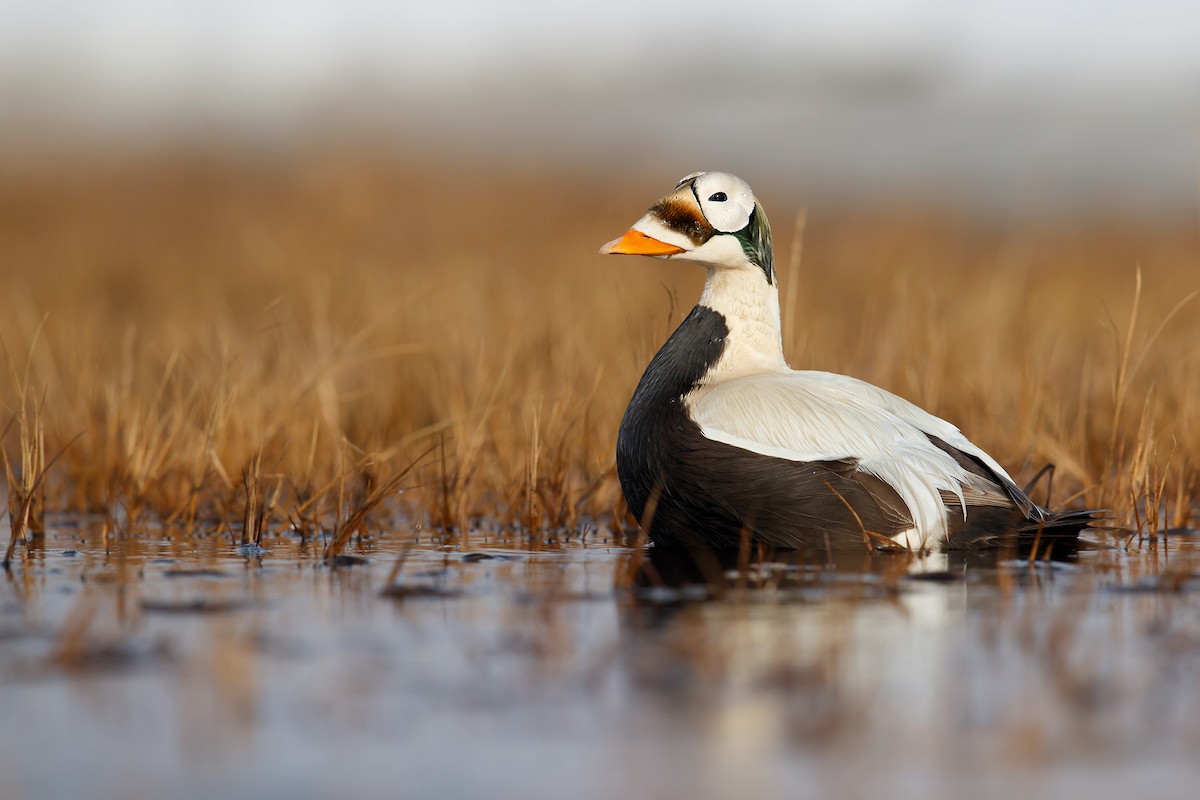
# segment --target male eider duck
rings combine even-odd
[[[736,547],[747,535],[754,541],[782,548],[939,550],[988,546],[1023,537],[1075,537],[1093,519],[1090,512],[1053,513],[1033,502],[994,459],[972,443],[953,425],[874,385],[840,374],[790,369],[783,357],[779,303],[770,230],[766,215],[746,182],[726,172],[690,174],[646,212],[625,235],[603,246],[600,253],[644,255],[695,262],[708,269],[699,303],[651,360],[634,393],[618,430],[617,466],[624,497],[651,541],[661,545]]]

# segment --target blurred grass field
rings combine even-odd
[[[147,525],[240,534],[258,508],[266,530],[338,531],[382,487],[375,511],[450,538],[482,530],[526,536],[626,524],[614,470],[616,424],[646,362],[697,297],[704,276],[694,267],[597,256],[598,245],[617,235],[680,176],[645,169],[598,173],[417,163],[379,156],[323,153],[258,161],[196,157],[90,160],[0,172],[0,279],[6,303],[0,333],[9,363],[0,388],[6,414],[10,510],[36,530],[44,510],[103,513],[117,531]],[[890,203],[873,208],[808,204],[803,187],[770,185],[769,176],[746,175],[773,221],[784,306],[785,350],[793,367],[843,371],[883,386],[956,423],[1023,482],[1048,461],[1057,465],[1053,504],[1108,508],[1131,534],[1200,526],[1200,304],[1200,235],[1195,218],[985,217],[927,204]]]

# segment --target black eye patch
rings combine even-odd
[[[718,202],[725,202],[727,199],[727,195],[723,192],[718,192],[711,195],[708,199],[709,201]]]

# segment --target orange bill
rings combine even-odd
[[[684,249],[658,240],[648,236],[635,229],[630,229],[623,236],[604,245],[600,250],[600,254],[613,254],[662,255],[671,255],[684,252]]]

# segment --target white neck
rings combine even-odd
[[[719,312],[724,317],[729,328],[726,348],[717,364],[711,369],[704,382],[711,384],[748,374],[788,369],[782,350],[779,296],[776,286],[767,282],[761,270],[754,268],[741,269],[709,268],[700,304]]]

